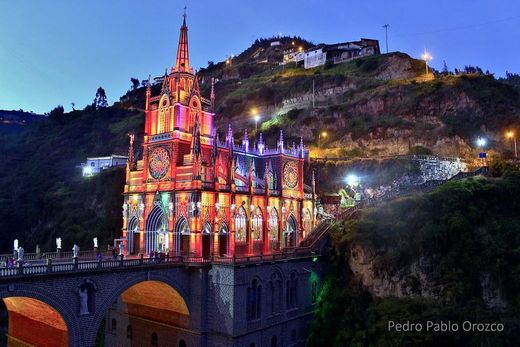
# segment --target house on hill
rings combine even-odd
[[[112,167],[123,166],[127,165],[128,156],[118,155],[111,154],[113,155],[102,157],[91,157],[87,158],[87,162],[81,164],[83,177],[89,177],[99,173],[102,171]]]
[[[348,61],[360,57],[380,54],[379,41],[374,39],[369,39],[363,38],[358,41],[346,42],[331,44],[320,44],[314,47],[312,47],[302,52],[296,52],[295,49],[284,52],[284,57],[283,62],[286,63],[294,61],[297,66],[302,66],[306,69],[312,68],[323,65],[328,61],[336,64]]]

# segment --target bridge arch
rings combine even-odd
[[[105,328],[101,325],[103,318],[107,317],[115,302],[128,306],[134,305],[130,309],[131,313],[139,315],[142,319],[146,319],[156,321],[157,315],[152,315],[160,308],[166,308],[165,311],[173,313],[181,313],[175,316],[170,314],[161,316],[170,316],[170,321],[158,322],[174,326],[189,327],[191,312],[190,297],[187,291],[177,285],[179,283],[187,282],[173,276],[165,276],[158,274],[147,273],[149,274],[129,278],[123,283],[113,290],[111,294],[107,296],[99,306],[90,331],[89,336],[91,336],[93,345],[99,329]],[[123,324],[117,324],[118,328],[120,325],[126,332],[127,326]],[[146,304],[149,309],[143,308]],[[132,335],[136,334],[135,328]],[[144,304],[139,307],[139,303]]]
[[[70,302],[66,302],[45,289],[41,288],[35,290],[33,285],[16,285],[16,288],[10,288],[6,291],[0,291],[0,297],[4,302],[9,315],[8,324],[13,323],[12,319],[23,319],[23,316],[28,316],[41,323],[46,323],[54,332],[59,341],[55,346],[75,346],[80,345],[81,337],[81,332],[77,317],[77,312],[75,312]],[[50,330],[42,328],[40,332],[35,331],[37,323],[30,325],[30,337],[37,340],[26,341],[38,344],[40,338],[45,337],[45,332]],[[15,338],[19,331],[15,331]],[[25,325],[26,331],[29,325]]]

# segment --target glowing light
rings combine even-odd
[[[259,115],[255,115],[254,118],[255,122],[258,122],[260,120],[260,116]]]
[[[326,137],[328,136],[328,133],[324,131],[321,133],[321,136],[325,138]]]
[[[312,261],[315,262],[319,261],[318,260],[318,257],[313,257]]]
[[[433,58],[429,53],[425,51],[421,56],[421,59],[427,62],[433,59]]]
[[[514,133],[513,131],[509,131],[506,133],[506,137],[510,139],[512,139],[514,137]]]
[[[258,113],[258,109],[256,108],[252,108],[250,112],[251,112],[252,115],[256,116]]]
[[[88,166],[84,166],[83,169],[83,176],[91,176],[93,173],[92,167]]]
[[[301,45],[298,49],[299,52],[302,52],[303,51],[303,47]]]
[[[477,144],[479,147],[483,147],[487,144],[487,140],[485,138],[479,137],[477,140]]]
[[[345,179],[346,183],[350,186],[357,186],[359,183],[359,177],[357,175],[353,174],[349,174]]]

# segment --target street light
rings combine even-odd
[[[352,187],[356,187],[359,183],[359,178],[357,175],[353,174],[349,174],[345,179],[346,183],[350,186]]]
[[[514,144],[514,151],[515,159],[517,159],[517,144],[515,135],[513,131],[508,131],[506,135],[506,136],[509,140],[513,140]]]
[[[486,139],[482,137],[479,137],[477,140],[477,146],[483,149],[483,148],[487,143]]]
[[[253,118],[255,122],[255,130],[257,133],[258,129],[258,122],[260,119],[260,115],[259,117],[257,108],[252,108],[251,111],[252,116],[253,114]]]
[[[319,133],[318,147],[321,148],[321,139],[322,137],[325,138],[328,136],[327,132],[323,131]]]
[[[428,75],[428,63],[431,59],[432,61],[432,56],[427,52],[426,51],[422,54],[421,58],[425,61],[425,67],[426,75]]]

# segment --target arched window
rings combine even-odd
[[[157,333],[153,332],[151,335],[151,346],[155,346],[154,347],[158,346],[158,337]]]
[[[271,347],[277,347],[277,336],[272,336],[271,341]]]
[[[139,227],[138,219],[134,216],[129,220],[127,228],[128,248],[128,252],[130,253],[134,252],[134,247],[135,233],[139,232],[138,226]]]
[[[128,325],[127,328],[126,335],[127,339],[130,339],[130,341],[133,337],[133,330],[131,325]]]
[[[242,242],[246,241],[247,221],[247,217],[246,212],[243,206],[240,206],[237,212],[236,218],[235,216],[236,241]]]
[[[284,232],[285,236],[285,247],[294,247],[295,245],[295,236],[297,228],[296,220],[295,219],[293,215],[291,214],[287,220],[286,223],[286,227]]]
[[[257,207],[254,212],[252,221],[253,223],[253,240],[258,241],[262,240],[262,225],[263,221],[261,208]]]
[[[261,309],[262,301],[261,303],[262,291],[262,286],[259,284],[257,279],[253,279],[251,286],[247,288],[247,296],[246,311],[246,315],[248,320],[253,320],[261,318]]]
[[[165,252],[168,245],[168,223],[166,215],[160,204],[156,204],[151,211],[147,219],[146,226],[146,253],[149,254],[153,251],[158,251]]]
[[[296,308],[298,305],[298,277],[297,279],[295,272],[291,273],[290,278],[287,282],[286,293],[286,305],[288,309]]]
[[[270,209],[269,216],[268,226],[269,230],[269,239],[272,241],[278,241],[279,237],[279,225],[278,214],[277,209],[273,207]]]
[[[180,340],[179,341],[178,347],[187,347],[187,345],[185,341],[185,340],[182,339]]]
[[[114,332],[117,330],[117,322],[115,318],[114,317],[111,321],[111,331]]]
[[[272,274],[271,279],[269,283],[270,287],[270,294],[271,314],[277,313],[281,311],[283,303],[283,296],[282,281],[281,277],[279,273],[276,272]]]
[[[176,224],[175,228],[175,232],[178,233],[186,235],[190,235],[190,231],[188,223],[184,217],[181,217]]]

